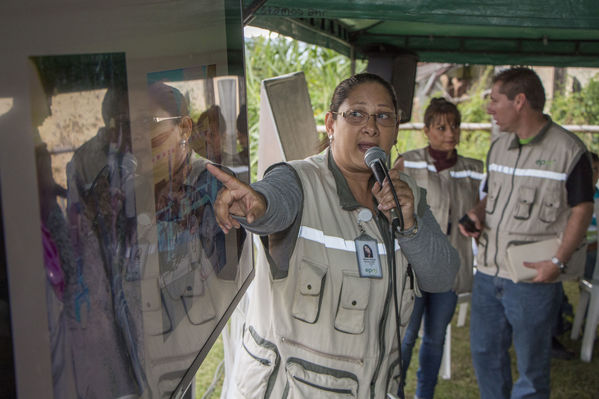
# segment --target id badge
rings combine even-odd
[[[359,271],[360,276],[364,278],[382,278],[382,270],[378,250],[378,245],[376,240],[364,233],[363,233],[354,240]]]

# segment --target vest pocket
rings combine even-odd
[[[291,358],[287,361],[286,368],[287,381],[283,395],[285,399],[321,398],[326,399],[357,398],[359,385],[357,377],[352,373],[346,371],[328,368],[296,358]]]
[[[362,278],[355,274],[350,274],[344,271],[339,303],[334,323],[335,329],[346,333],[355,334],[360,334],[364,331],[365,325],[364,321],[366,309],[368,304],[371,280],[368,278]]]
[[[292,316],[298,319],[306,322],[312,324],[316,322],[319,314],[327,268],[323,265],[318,264],[308,259],[304,258],[299,266],[298,275],[298,281],[295,292],[291,312]]]
[[[544,222],[549,223],[555,222],[557,220],[560,207],[561,203],[559,193],[555,192],[551,192],[542,199],[540,206],[539,219]]]
[[[181,298],[183,305],[189,321],[193,325],[200,325],[209,321],[216,317],[216,312],[210,294],[206,294],[205,281],[200,277],[200,273],[196,271],[194,279],[194,283],[187,286]]]
[[[535,198],[535,187],[530,187],[520,186],[518,192],[518,201],[515,208],[514,217],[520,220],[526,220],[530,218],[531,213],[531,209],[533,205]]]
[[[491,214],[493,214],[495,210],[497,204],[497,200],[501,190],[501,186],[498,184],[494,184],[489,187],[489,192],[486,198],[487,198],[486,207],[486,213]]]
[[[269,397],[275,382],[280,361],[280,357],[276,346],[271,342],[259,336],[251,325],[244,332],[242,342],[242,348],[236,366],[235,382],[238,390],[246,399],[264,399]]]
[[[401,378],[400,371],[400,359],[397,357],[399,352],[395,351],[390,354],[390,358],[396,358],[389,365],[386,381],[387,392],[395,394],[399,391],[398,390]]]

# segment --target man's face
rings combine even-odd
[[[496,123],[502,131],[511,132],[515,132],[516,128],[516,123],[518,119],[518,112],[515,105],[515,101],[510,99],[504,94],[500,92],[502,84],[502,82],[496,82],[492,88],[490,96],[490,101],[487,106],[487,113],[492,116]]]

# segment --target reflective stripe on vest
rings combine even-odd
[[[477,180],[482,180],[484,176],[484,174],[469,170],[466,170],[462,171],[450,171],[450,173],[451,177],[456,178],[466,178],[468,177]]]
[[[464,170],[462,171],[449,171],[451,177],[456,178],[465,178],[469,177],[478,180],[482,180],[485,174],[480,173],[470,170]],[[432,172],[437,172],[436,167],[432,164],[428,164],[424,161],[414,162],[416,161],[404,161],[404,167],[408,168],[419,169],[427,169]]]
[[[419,162],[413,161],[404,161],[404,167],[416,169],[427,169],[432,172],[437,172],[436,167],[432,164],[428,164],[424,161],[417,161]]]
[[[514,168],[506,166],[495,164],[490,164],[488,170],[509,175],[515,174],[515,176],[526,177],[535,177],[548,179],[552,180],[563,181],[567,181],[567,174],[543,170],[535,169],[526,169]]]
[[[352,240],[346,240],[341,237],[338,237],[325,235],[323,231],[305,226],[301,226],[298,235],[301,238],[319,243],[330,249],[334,249],[356,253],[355,242]],[[377,243],[378,251],[380,255],[386,255],[386,250],[385,245],[381,243]],[[398,242],[395,240],[395,249],[396,251],[400,249]]]

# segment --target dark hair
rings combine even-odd
[[[394,111],[398,114],[398,105],[395,91],[392,85],[384,79],[378,75],[370,73],[362,73],[351,76],[351,77],[340,82],[335,89],[332,96],[329,109],[330,112],[337,112],[340,106],[349,96],[351,91],[358,86],[365,83],[379,83],[386,89],[392,100]],[[336,115],[333,113],[333,119],[336,119]]]
[[[597,153],[589,151],[590,159],[591,157],[592,162],[599,162],[599,155],[598,157]]]
[[[539,77],[532,69],[523,67],[515,67],[505,70],[494,76],[491,83],[502,82],[500,92],[508,97],[508,99],[513,100],[517,94],[522,93],[525,95],[532,109],[539,112],[542,112],[546,101],[544,87]]]
[[[226,131],[226,123],[223,115],[219,106],[217,105],[213,105],[201,114],[198,119],[196,123],[198,127],[202,125],[206,119],[208,123],[218,123],[219,134]]]
[[[450,114],[454,115],[455,121],[459,127],[461,123],[461,115],[455,104],[451,103],[444,98],[432,98],[428,106],[425,111],[424,118],[424,125],[429,128],[437,116],[441,115]]]
[[[151,84],[148,89],[150,98],[154,100],[156,104],[172,116],[189,116],[189,107],[185,98],[179,90],[162,82],[156,82]]]
[[[236,130],[242,134],[247,134],[247,108],[246,104],[242,104],[240,108],[238,116],[236,120]]]

